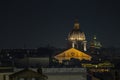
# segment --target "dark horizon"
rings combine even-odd
[[[43,46],[49,45],[60,48],[66,47],[67,42],[66,39],[68,35],[68,34],[73,28],[74,21],[77,17],[79,21],[80,25],[80,29],[84,32],[86,36],[86,40],[89,42],[93,37],[95,35],[96,35],[98,40],[102,43],[103,47],[119,47],[120,49],[120,36],[119,38],[120,30],[120,22],[120,12],[119,7],[120,9],[120,3],[116,0],[103,0],[99,1],[93,0],[91,1],[87,0],[83,1],[75,0],[71,0],[67,1],[61,0],[58,1],[54,0],[48,1],[50,0],[38,1],[34,0],[26,1],[23,0],[19,1],[2,1],[0,7],[1,5],[1,10],[0,17],[1,15],[0,22],[1,20],[0,29],[0,37],[1,35],[0,44],[0,49],[5,48],[24,48],[25,45],[27,49],[28,48],[37,48]]]

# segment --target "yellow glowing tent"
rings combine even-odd
[[[78,50],[74,48],[71,48],[59,54],[54,57],[55,58],[59,60],[59,62],[62,62],[64,60],[71,60],[69,59],[73,58],[81,60],[91,60],[92,57],[87,54],[85,54],[85,53]]]

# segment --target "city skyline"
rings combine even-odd
[[[120,22],[119,24],[120,18],[120,13],[119,9],[120,7],[118,2],[117,1],[109,0],[102,1],[104,0],[99,1],[93,0],[92,1],[86,0],[85,1],[73,0],[66,1],[62,0],[58,1],[54,0],[48,1],[50,0],[40,1],[31,1],[33,0],[27,1],[22,0],[20,1],[9,1],[7,2],[3,1],[1,5],[1,10],[0,17],[1,15],[0,22],[1,20],[0,29],[0,37],[1,35],[0,44],[0,48],[22,48],[26,45],[26,48],[37,48],[43,46],[50,45],[55,47],[59,47],[61,48],[66,47],[67,43],[67,39],[69,32],[73,29],[74,21],[77,18],[80,24],[80,30],[81,30],[85,33],[86,37],[86,39],[88,42],[92,39],[94,35],[96,35],[98,40],[102,43],[103,47],[120,47],[120,36],[119,38],[120,30]]]

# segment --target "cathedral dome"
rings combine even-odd
[[[68,38],[68,40],[73,41],[75,40],[80,41],[84,41],[85,40],[85,36],[84,32],[81,32],[77,30],[73,30],[73,31],[69,33]]]
[[[80,31],[80,27],[78,21],[76,21],[75,20],[74,27],[70,33],[68,34],[68,38],[69,44],[68,42],[69,47],[75,48],[78,49],[85,51],[87,50],[86,47],[86,43],[87,43],[84,32],[82,32]]]
[[[74,27],[74,29],[69,33],[68,38],[69,41],[84,41],[85,39],[85,35],[83,31],[82,33],[79,29],[79,23],[77,22],[75,22]]]
[[[93,38],[93,39],[90,43],[90,47],[99,48],[103,47],[102,46],[100,42],[98,41],[97,40],[95,34]]]

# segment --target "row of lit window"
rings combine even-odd
[[[107,64],[101,64],[103,63],[97,65],[89,64],[82,64],[83,67],[97,67],[95,68],[100,67],[114,67],[114,65],[110,64],[105,63]]]
[[[92,69],[89,71],[94,72],[109,72],[111,70],[107,69]]]

